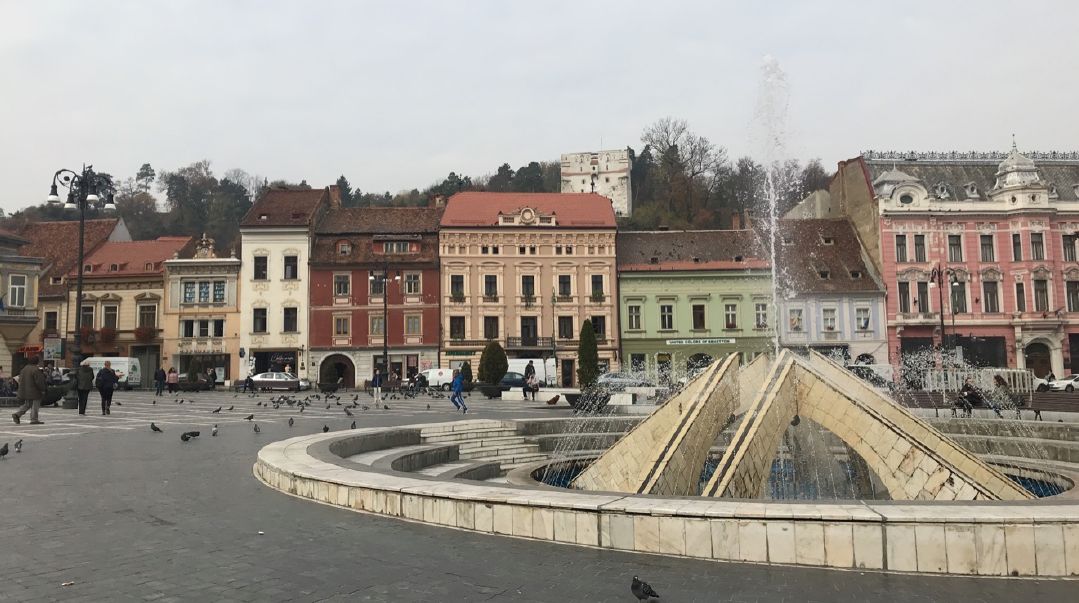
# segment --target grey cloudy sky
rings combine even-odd
[[[790,93],[788,153],[802,159],[820,156],[828,167],[866,148],[1005,150],[1014,131],[1022,149],[1079,149],[1079,51],[1079,3],[1026,1],[933,2],[723,2],[467,1],[453,2],[0,0],[0,206],[9,211],[42,201],[54,170],[88,162],[119,177],[130,177],[144,161],[161,171],[209,158],[218,174],[235,167],[264,176],[327,185],[343,173],[362,191],[382,191],[427,186],[453,170],[473,175],[492,172],[502,161],[517,167],[530,160],[555,159],[561,152],[640,146],[640,130],[660,116],[677,116],[736,156],[753,151],[753,117],[763,56],[774,56],[788,76]]]

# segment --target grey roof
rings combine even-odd
[[[970,200],[966,186],[972,182],[977,188],[976,198],[987,201],[989,192],[995,184],[998,167],[1002,160],[996,157],[976,160],[954,160],[914,159],[907,157],[875,158],[870,155],[863,157],[869,173],[869,180],[874,183],[883,176],[882,182],[893,180],[897,172],[921,181],[932,194],[940,182],[948,188],[952,200]],[[1040,161],[1034,160],[1043,182],[1056,188],[1057,197],[1052,201],[1079,201],[1076,190],[1079,180],[1079,161]]]

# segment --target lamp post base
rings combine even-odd
[[[78,397],[77,393],[74,389],[70,389],[64,393],[62,400],[62,408],[69,410],[78,408]]]

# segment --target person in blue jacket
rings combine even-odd
[[[462,395],[463,387],[463,376],[459,370],[455,370],[451,388],[452,392],[450,400],[458,410],[462,410],[463,413],[467,413],[467,406],[466,406]]]

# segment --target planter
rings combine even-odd
[[[110,345],[114,343],[116,339],[117,333],[114,328],[106,327],[99,330],[97,340],[99,342],[106,345]]]
[[[501,398],[502,391],[504,391],[502,387],[497,385],[479,384],[475,387],[480,391],[480,393],[488,399]]]
[[[579,412],[596,412],[601,410],[606,407],[611,397],[610,393],[602,388],[595,388],[583,391],[579,394],[564,394],[569,405]]]
[[[137,341],[145,343],[156,339],[158,332],[157,328],[153,327],[140,326],[135,329],[134,334]]]

